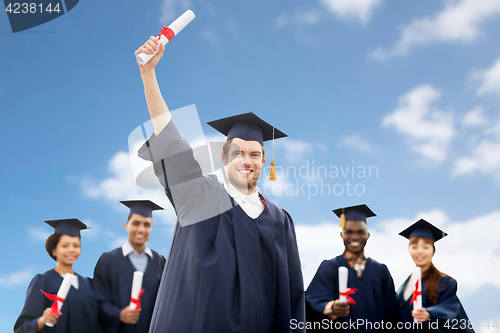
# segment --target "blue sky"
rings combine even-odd
[[[230,115],[252,111],[290,136],[276,142],[276,163],[285,171],[276,184],[260,181],[261,191],[294,217],[306,284],[322,260],[336,256],[342,251],[338,222],[331,209],[366,202],[378,216],[368,221],[371,234],[365,253],[388,266],[398,288],[413,267],[405,240],[396,234],[421,217],[426,219],[450,234],[436,245],[435,265],[459,281],[459,296],[473,321],[497,320],[500,303],[500,243],[500,112],[500,4],[497,0],[409,1],[372,0],[256,1],[252,2],[179,0],[154,1],[147,7],[140,1],[107,2],[82,0],[73,10],[55,20],[23,32],[12,34],[6,13],[0,15],[0,84],[3,218],[2,267],[0,271],[0,290],[11,302],[0,305],[0,332],[10,332],[23,306],[26,289],[32,277],[55,266],[43,247],[50,230],[43,220],[78,217],[93,228],[82,233],[82,254],[75,266],[76,271],[89,277],[100,254],[121,245],[127,237],[123,226],[128,211],[117,201],[149,197],[168,209],[157,213],[149,246],[167,256],[175,215],[161,191],[137,188],[130,164],[128,139],[133,130],[149,119],[134,52],[144,41],[189,8],[197,17],[167,45],[165,55],[157,69],[159,84],[171,110],[195,104],[206,138],[216,138],[216,132],[204,123]],[[321,167],[329,173],[314,174],[313,168]]]

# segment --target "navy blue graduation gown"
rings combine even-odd
[[[151,324],[150,333],[246,332],[250,333],[269,332],[291,332],[290,320],[305,321],[304,288],[293,222],[288,213],[267,200],[265,210],[255,219],[250,218],[232,199],[214,175],[204,177],[189,145],[179,133],[172,120],[164,130],[155,138],[149,140],[138,153],[145,159],[154,161],[154,169],[176,211],[178,217],[169,256],[163,275]]]
[[[431,315],[429,322],[423,323],[422,329],[403,328],[401,331],[406,332],[447,332],[452,331],[473,332],[472,323],[469,327],[469,320],[461,303],[456,294],[457,288],[457,281],[445,274],[439,281],[438,289],[437,304],[431,305],[428,297],[428,293],[425,289],[426,278],[422,280],[422,305]],[[413,304],[410,304],[411,297],[407,300],[404,299],[404,292],[409,281],[409,276],[397,292],[398,310],[399,321],[403,323],[413,323],[413,318],[411,315],[413,308]],[[448,328],[443,326],[447,324]]]
[[[393,280],[386,266],[368,257],[365,268],[361,277],[358,277],[356,272],[341,254],[333,259],[323,261],[317,271],[306,292],[308,322],[317,323],[329,322],[323,312],[327,303],[339,298],[338,267],[343,266],[348,269],[348,288],[359,289],[351,297],[357,303],[350,307],[349,316],[337,318],[334,322],[346,323],[338,325],[339,331],[351,332],[353,327],[346,324],[363,319],[366,323],[371,322],[373,326],[362,325],[358,326],[356,332],[370,332],[391,331],[386,329],[375,329],[375,323],[389,322],[393,323],[396,309],[395,289]],[[315,326],[321,329],[322,326]]]
[[[133,274],[136,270],[129,258],[123,256],[122,247],[103,253],[97,263],[94,272],[94,286],[98,301],[99,313],[99,324],[103,333],[139,333],[148,332],[157,292],[159,287],[161,276],[165,263],[165,257],[152,250],[153,258],[148,258],[148,264],[143,277],[143,286],[144,292],[141,298],[141,311],[139,319],[136,324],[125,324],[119,320],[121,310],[130,304],[131,291],[133,278]]]
[[[79,287],[77,290],[72,285],[61,309],[62,315],[58,317],[58,322],[52,327],[45,326],[40,332],[45,333],[53,332],[56,333],[98,333],[99,329],[97,319],[97,301],[90,279],[77,274]],[[40,289],[49,294],[56,295],[63,280],[63,277],[53,269],[41,274],[37,274],[33,279],[28,288],[24,307],[14,326],[14,333],[35,333],[38,319],[42,316],[45,309],[51,307],[53,302],[43,295]]]

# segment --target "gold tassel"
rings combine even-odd
[[[339,225],[343,230],[345,227],[346,219],[345,214],[345,210],[343,207],[342,212],[342,213],[340,217],[340,221]]]
[[[276,176],[275,164],[274,159],[274,126],[273,128],[273,147],[272,158],[270,174],[269,180],[272,181],[276,181],[277,177]]]
[[[276,177],[275,162],[273,162],[275,161],[271,162],[271,167],[269,180],[272,181],[276,181]]]

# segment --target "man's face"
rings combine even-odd
[[[149,236],[151,231],[152,221],[152,217],[144,217],[138,214],[132,214],[129,219],[125,226],[126,230],[128,231],[129,235],[128,239],[131,245],[141,246],[145,244],[149,240]]]
[[[370,235],[367,230],[367,223],[364,221],[356,221],[348,220],[343,231],[340,234],[344,242],[345,248],[349,251],[353,253],[359,253],[363,252],[367,241]]]
[[[262,167],[265,162],[265,157],[262,152],[262,147],[260,143],[256,141],[248,141],[238,138],[234,138],[230,147],[227,160],[223,154],[222,158],[227,169],[228,181],[239,190],[245,192],[250,191],[256,187],[257,183]]]

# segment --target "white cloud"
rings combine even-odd
[[[480,127],[485,125],[489,122],[486,116],[482,107],[476,107],[468,112],[464,117],[462,121],[462,125],[466,127]]]
[[[4,275],[0,276],[0,286],[6,287],[10,287],[18,285],[24,285],[28,283],[32,278],[34,274],[32,268],[28,267],[22,271],[9,273]]]
[[[470,42],[476,40],[481,33],[480,26],[487,20],[492,18],[500,13],[500,1],[496,0],[451,0],[445,2],[446,4],[443,10],[432,16],[414,19],[410,24],[403,28],[399,41],[390,49],[379,48],[372,53],[373,57],[381,59],[393,56],[401,56],[405,55],[413,48],[419,45],[426,45],[439,42]]]
[[[454,135],[453,118],[451,114],[440,111],[432,106],[432,103],[440,97],[440,92],[429,85],[421,85],[412,90],[400,98],[399,103],[399,107],[391,114],[385,116],[382,124],[386,127],[393,127],[406,138],[411,149],[426,158],[436,162],[443,162],[446,158],[449,144]]]
[[[325,6],[329,11],[337,15],[343,19],[358,19],[361,23],[366,24],[369,20],[375,8],[381,4],[383,0],[320,0],[321,4]]]
[[[314,148],[312,144],[308,142],[299,140],[288,139],[275,142],[275,151],[277,148],[286,150],[285,152],[280,154],[280,158],[285,157],[288,162],[293,163],[299,162],[304,160],[305,156],[312,152]],[[266,152],[267,160],[270,162],[272,158],[272,147],[267,147]]]
[[[142,188],[136,185],[134,175],[132,171],[131,162],[128,154],[124,152],[117,152],[111,159],[108,164],[108,170],[112,175],[99,182],[89,179],[84,179],[81,184],[84,195],[96,199],[103,199],[109,202],[115,203],[121,200],[148,199],[165,208],[166,213],[163,212],[157,215],[165,221],[171,221],[175,215],[170,203],[163,190],[154,190]]]
[[[53,228],[50,232],[50,227],[42,229],[43,228],[32,227],[28,227],[28,233],[30,240],[34,243],[44,243],[49,236],[53,233]]]
[[[471,152],[466,156],[464,156],[457,159],[454,164],[453,175],[462,175],[471,174],[476,172],[480,172],[484,174],[493,176],[498,181],[500,181],[500,119],[493,126],[485,128],[480,138],[473,137],[469,146]]]
[[[357,133],[351,135],[342,137],[339,143],[340,146],[343,147],[352,148],[366,152],[371,151],[373,148],[371,144],[363,138],[361,134]]]
[[[163,25],[166,21],[167,27],[171,23],[178,17],[191,7],[191,3],[190,0],[163,0],[160,6],[160,13],[159,22]]]
[[[500,95],[500,57],[493,65],[493,66],[487,69],[477,71],[472,74],[472,79],[479,82],[479,86],[476,91],[476,95],[495,94]]]
[[[397,234],[422,217],[449,234],[448,236],[436,243],[436,252],[433,261],[437,268],[455,278],[459,281],[459,291],[462,296],[470,295],[483,286],[493,285],[500,289],[500,282],[497,278],[500,273],[500,266],[492,264],[500,261],[500,244],[496,238],[500,233],[500,210],[464,222],[451,221],[445,212],[437,209],[426,212],[420,212],[413,218],[397,218],[389,220],[377,221],[375,227],[368,225],[371,235],[366,247],[366,254],[378,261],[388,265],[397,289],[415,266],[407,251],[408,241]],[[322,260],[332,258],[343,253],[344,246],[339,234],[341,230],[336,220],[330,223],[325,222],[314,226],[302,225],[296,225],[296,233],[304,277],[305,286],[307,287]]]

